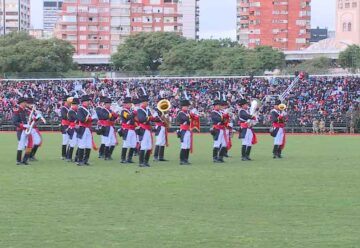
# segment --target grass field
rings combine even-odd
[[[151,168],[139,168],[135,165],[125,166],[118,163],[120,148],[116,150],[114,161],[99,161],[92,152],[91,167],[78,167],[60,160],[60,134],[44,134],[44,145],[38,152],[39,161],[27,167],[15,165],[16,138],[14,134],[0,134],[0,247],[203,247],[236,247],[287,248],[291,247],[322,248],[334,247],[349,248],[360,247],[360,137],[289,136],[284,160],[273,160],[271,156],[271,136],[260,136],[258,145],[252,151],[253,162],[240,162],[240,145],[237,138],[227,164],[215,166],[211,161],[211,139],[209,135],[195,135],[195,155],[191,156],[192,166],[178,166],[178,140],[171,138],[171,147],[167,152],[168,163],[153,163]]]

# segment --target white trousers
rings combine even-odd
[[[108,138],[102,135],[101,136],[101,144],[106,144],[106,140]]]
[[[274,145],[282,145],[283,143],[284,134],[284,130],[283,128],[279,128],[279,129],[275,138],[274,139]]]
[[[102,136],[102,141],[103,141],[105,142],[101,144],[105,144],[105,146],[115,146],[116,144],[116,139],[114,127],[111,126],[110,129],[108,137],[104,136]]]
[[[42,140],[41,141],[41,137],[38,132],[38,130],[37,132],[34,128],[33,130],[32,128],[31,133],[33,140],[33,145],[40,145]]]
[[[66,133],[64,134],[62,134],[62,145],[68,145],[69,141],[69,139],[70,139],[68,134]]]
[[[156,137],[156,145],[159,146],[165,146],[166,144],[166,128],[161,126],[160,132],[159,133]]]
[[[145,130],[140,146],[141,146],[141,150],[151,150],[152,148],[152,143],[151,132],[149,130]]]
[[[181,142],[181,149],[190,149],[191,147],[191,133],[190,131],[186,131],[186,133],[184,135],[183,142]]]
[[[135,130],[128,130],[126,139],[124,140],[123,141],[123,146],[121,147],[126,148],[136,148],[137,142],[137,136]]]
[[[91,132],[89,128],[86,128],[84,133],[81,139],[78,139],[78,147],[81,149],[91,149],[92,147],[92,136]]]
[[[247,146],[252,146],[253,134],[252,130],[249,128],[248,127],[245,135],[245,136],[242,140],[242,145]]]
[[[224,135],[224,130],[220,130],[218,139],[214,141],[214,143],[213,147],[216,148],[226,147],[227,146],[226,141]]]
[[[70,138],[69,146],[73,148],[78,144],[78,140],[76,131],[74,131],[74,133],[71,139]]]
[[[22,131],[20,138],[20,140],[18,142],[18,146],[17,150],[22,150],[26,149],[28,142],[28,135],[25,134],[25,131]]]

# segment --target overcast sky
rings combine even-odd
[[[236,36],[236,0],[200,0],[200,38],[226,38],[228,37],[234,39]],[[331,31],[335,29],[335,0],[312,0],[312,26],[328,27]],[[31,14],[32,23],[34,28],[42,28],[42,4],[43,0],[31,0],[32,13]]]

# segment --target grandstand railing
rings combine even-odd
[[[118,77],[56,77],[34,78],[30,77],[16,78],[0,78],[0,82],[3,81],[67,81],[86,80],[90,81],[95,79],[103,81],[104,80],[132,80],[130,79],[144,80],[157,79],[155,80],[178,79],[240,79],[249,78],[250,76],[225,75],[215,76],[167,76],[164,75],[160,76],[140,76]],[[312,74],[314,75],[309,75],[309,77],[360,77],[360,74]],[[251,76],[254,78],[295,78],[295,75],[262,75],[260,76]]]

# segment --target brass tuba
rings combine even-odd
[[[166,111],[167,112],[170,110],[171,106],[171,104],[169,100],[165,99],[161,100],[157,103],[157,109],[163,114],[160,117],[163,122],[165,123],[167,128],[171,127],[170,126],[170,120],[168,115],[166,115]]]
[[[166,112],[170,110],[171,106],[171,104],[169,100],[165,99],[161,100],[157,103],[157,109],[164,114]]]

